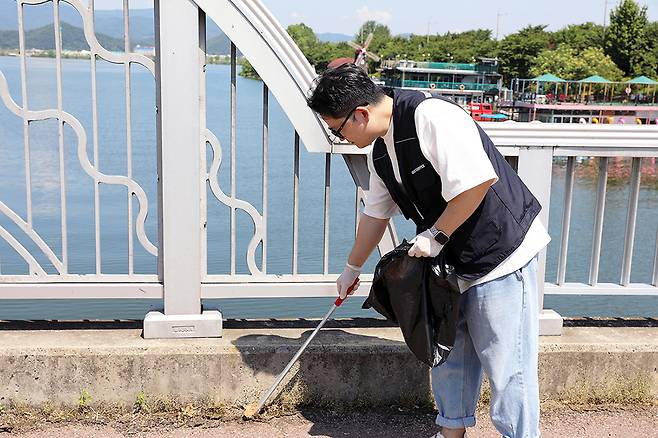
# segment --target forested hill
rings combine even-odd
[[[51,24],[34,29],[25,32],[25,41],[26,49],[55,50],[55,37],[54,26]],[[85,38],[83,29],[74,26],[64,22],[61,23],[62,46],[63,50],[70,50],[74,51],[89,50],[89,46]],[[19,45],[18,31],[8,30],[0,31],[0,49],[16,49]],[[101,45],[106,49],[110,51],[124,51],[124,41],[101,33],[97,33],[96,37]]]

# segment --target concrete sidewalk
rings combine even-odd
[[[25,438],[116,438],[130,436],[149,438],[213,438],[220,437],[243,438],[284,438],[318,437],[337,438],[362,438],[366,436],[374,438],[428,438],[438,430],[433,424],[434,414],[409,410],[387,409],[379,412],[368,411],[343,415],[320,411],[303,411],[296,415],[272,419],[266,422],[246,422],[236,421],[217,424],[205,423],[199,427],[189,428],[154,427],[141,429],[125,425],[118,427],[84,425],[50,426],[36,430],[11,434]],[[638,407],[598,407],[578,411],[567,408],[542,413],[542,438],[608,437],[629,438],[658,438],[658,405]],[[469,438],[499,438],[486,413],[480,413],[476,427],[469,430]]]

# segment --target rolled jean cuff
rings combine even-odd
[[[445,427],[451,429],[458,429],[470,427],[474,427],[476,423],[476,419],[474,415],[465,417],[457,418],[445,418],[439,414],[436,418],[436,424],[442,427]]]

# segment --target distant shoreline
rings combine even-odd
[[[61,51],[61,58],[68,59],[90,59],[92,54],[88,51]],[[45,58],[55,58],[56,56],[55,50],[46,50],[32,49],[26,52],[26,57]],[[226,65],[230,64],[230,55],[206,55],[206,64],[213,64]],[[12,56],[19,57],[19,49],[0,49],[0,56]],[[237,64],[241,65],[244,59],[243,57],[237,57]],[[146,54],[142,54],[150,59],[154,59],[153,55]]]

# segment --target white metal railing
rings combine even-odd
[[[17,236],[0,226],[0,235],[29,265],[29,275],[0,274],[0,299],[33,298],[164,298],[166,315],[199,314],[202,298],[335,296],[334,276],[329,268],[332,155],[342,155],[356,185],[354,214],[369,192],[365,150],[348,145],[331,143],[322,121],[306,107],[305,96],[316,74],[292,40],[260,2],[252,0],[155,1],[156,61],[129,52],[128,1],[124,0],[125,54],[111,53],[102,48],[96,39],[93,26],[94,1],[85,6],[80,0],[63,0],[80,13],[91,52],[93,158],[87,156],[88,135],[80,122],[62,105],[61,50],[58,18],[60,0],[52,1],[56,29],[57,109],[29,110],[22,6],[39,3],[43,0],[18,0],[21,74],[21,106],[12,97],[5,77],[0,70],[0,97],[5,107],[23,121],[27,213],[24,219],[0,200],[0,211],[25,233],[22,237],[38,247],[55,268],[56,274],[48,274]],[[557,280],[544,284],[546,293],[656,294],[658,256],[654,257],[652,281],[646,284],[630,284],[630,275],[642,158],[658,156],[658,126],[570,125],[507,122],[503,123],[481,123],[503,154],[514,159],[522,178],[544,206],[540,218],[548,225],[551,190],[551,173],[554,157],[567,157],[567,175]],[[127,156],[131,157],[131,64],[140,64],[153,74],[156,84],[158,173],[157,214],[157,248],[143,230],[149,204],[145,191],[133,178],[130,157],[124,175],[105,175],[99,169],[96,59],[101,59],[124,66]],[[291,271],[286,274],[268,272],[269,143],[270,92],[275,97],[294,127],[293,154]],[[61,227],[62,254],[60,258],[32,226],[29,122],[56,119],[59,131]],[[260,211],[251,203],[238,198],[236,189],[237,111],[236,48],[247,57],[263,79],[261,107],[253,110],[263,115],[260,125],[262,144],[261,182],[262,204]],[[82,275],[69,272],[66,255],[73,250],[67,242],[65,169],[62,126],[69,125],[76,134],[78,161],[94,182],[95,273]],[[589,284],[566,283],[567,254],[576,157],[601,157]],[[633,163],[622,275],[619,284],[600,284],[598,276],[606,184],[606,164],[608,157],[632,157]],[[302,143],[308,153],[324,153],[322,215],[316,219],[322,223],[322,272],[307,274],[299,273],[299,180]],[[231,39],[229,144],[223,145],[206,123],[207,95],[205,65],[205,19],[212,19]],[[99,186],[106,184],[125,186],[128,192],[128,271],[122,274],[105,274],[101,269]],[[207,212],[211,199],[207,199],[208,188],[216,200],[230,209],[230,265],[227,274],[208,274]],[[141,246],[158,260],[158,274],[135,274],[133,263],[133,232]],[[237,254],[236,211],[244,211],[253,223],[253,233],[244,254]],[[223,189],[218,178],[225,147],[230,153],[228,190]],[[393,224],[379,246],[380,253],[391,249],[398,242]],[[236,267],[238,256],[245,257],[249,273],[239,273]],[[358,294],[366,294],[371,276],[366,275]],[[540,257],[540,279],[544,275],[546,255]],[[212,162],[206,163],[206,147],[212,150]],[[132,209],[136,200],[138,213],[134,224]]]

